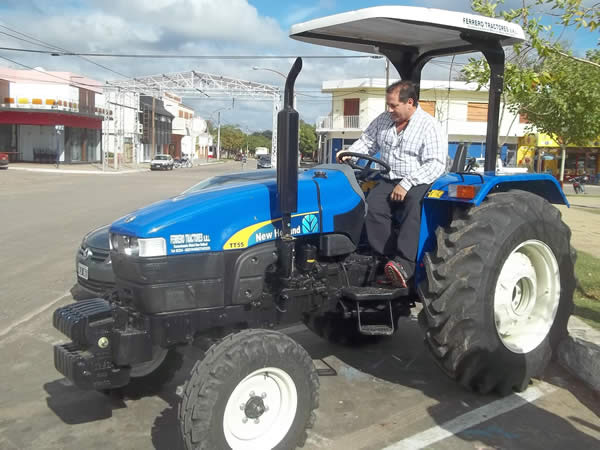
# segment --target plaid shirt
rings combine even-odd
[[[440,124],[419,106],[411,117],[405,129],[397,133],[396,126],[389,112],[382,113],[370,124],[360,137],[347,151],[373,155],[380,151],[380,158],[391,166],[391,171],[385,177],[393,181],[400,180],[398,184],[408,191],[413,186],[421,184],[429,184],[445,173],[448,149],[447,136],[443,134]]]

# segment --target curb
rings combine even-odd
[[[600,332],[590,327],[577,317],[571,316],[568,325],[569,336],[562,340],[558,348],[558,360],[561,365],[596,391],[600,392]]]
[[[51,169],[35,168],[13,167],[9,167],[9,170],[17,170],[35,172],[53,173],[70,174],[112,175],[118,175],[132,173],[137,173],[147,171],[148,169],[125,170],[121,171],[99,171],[89,170]]]

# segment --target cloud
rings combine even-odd
[[[330,55],[349,54],[336,49],[316,46],[289,39],[287,35],[287,23],[279,23],[244,0],[121,0],[61,1],[59,7],[51,0],[6,0],[0,3],[0,23],[72,51],[120,53],[154,53],[210,55]],[[192,70],[282,86],[284,79],[272,72],[251,70],[253,66],[267,67],[287,74],[294,60],[217,60],[92,58],[97,62],[129,77],[188,71]],[[371,59],[346,59],[324,60],[306,59],[297,83],[299,110],[303,119],[312,123],[317,116],[329,114],[332,97],[320,94],[322,81],[355,78],[384,77],[384,61]],[[56,57],[6,52],[0,54],[32,67],[42,66],[48,70],[74,71],[102,81],[123,78],[77,57]],[[222,121],[247,125],[254,129],[272,128],[272,103],[267,100],[244,100],[237,97],[235,109],[222,114]],[[288,11],[287,20],[294,22],[330,13],[337,7],[334,0],[314,0],[306,6]],[[191,105],[208,118],[213,111],[224,106],[230,106],[231,102],[209,98],[185,98],[184,102]],[[465,0],[429,0],[427,5],[469,11]],[[423,78],[448,79],[448,66],[427,65]],[[0,35],[0,46],[32,48],[36,46]],[[391,78],[398,77],[392,69]],[[344,5],[345,10],[353,7]],[[9,64],[0,60],[1,65]]]

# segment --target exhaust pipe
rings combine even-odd
[[[282,231],[281,238],[278,243],[280,267],[280,273],[283,278],[289,278],[293,271],[295,247],[293,238],[291,234],[291,214],[297,211],[298,177],[298,148],[299,126],[299,113],[293,108],[294,88],[295,81],[302,68],[302,59],[297,57],[287,77],[284,94],[284,105],[277,117],[277,146],[278,150],[277,171],[277,185],[280,209],[282,216]]]

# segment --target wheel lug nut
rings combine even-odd
[[[264,398],[262,399],[266,398],[267,395],[264,391],[261,395],[261,398]]]
[[[240,406],[240,410],[244,410],[245,408],[245,404],[241,404]]]
[[[253,391],[252,390],[249,394],[250,397],[254,397],[255,396],[255,392]]]
[[[265,404],[264,409],[265,412],[269,411],[269,407],[266,405]]]
[[[243,417],[242,420],[243,423],[247,423],[248,419],[247,417]]]
[[[258,418],[257,417],[254,421],[255,424],[259,424],[259,422],[260,422]]]

